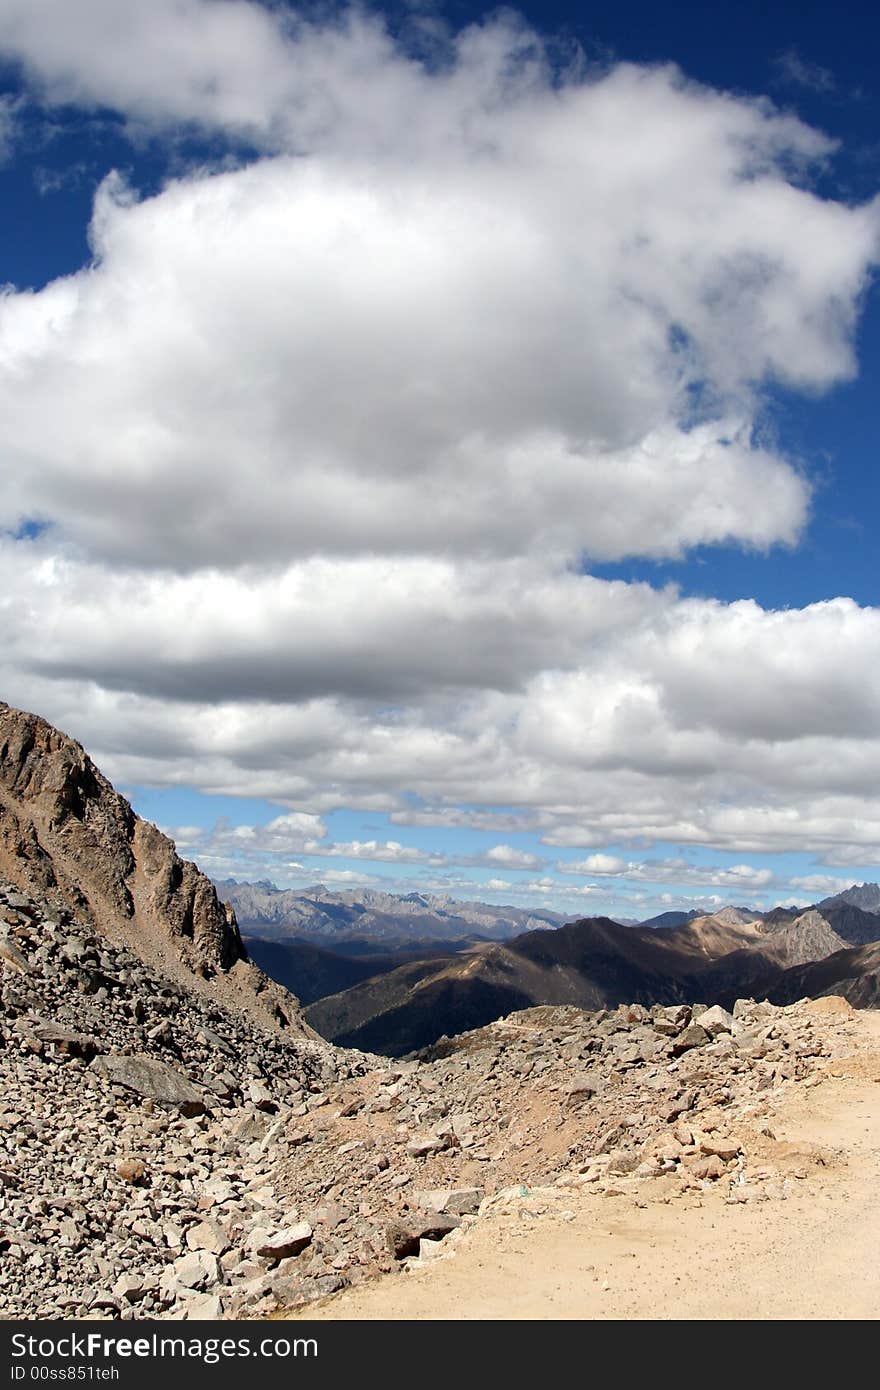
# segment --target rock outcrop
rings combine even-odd
[[[193,863],[180,859],[171,840],[139,816],[96,767],[81,745],[39,717],[0,703],[0,876],[27,893],[35,894],[52,904],[55,911],[85,919],[110,940],[127,944],[140,958],[177,977],[191,981],[219,999],[248,1007],[266,1023],[307,1031],[296,1000],[259,971],[248,959],[232,909],[220,901],[212,883]]]

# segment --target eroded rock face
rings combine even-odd
[[[193,863],[180,859],[173,843],[153,825],[141,819],[92,762],[81,745],[38,717],[0,703],[0,874],[25,892],[41,894],[59,911],[85,918],[110,939],[123,940],[144,959],[167,970],[209,982],[209,991],[222,998],[250,1005],[266,1021],[306,1031],[296,999],[267,978],[248,961],[232,908],[220,902],[213,884]]]

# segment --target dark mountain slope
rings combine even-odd
[[[844,903],[837,905],[827,905],[818,909],[840,938],[854,945],[862,945],[880,939],[880,913],[865,910],[849,903]]]
[[[440,1036],[483,1025],[511,1011],[536,1004],[570,1004],[589,1009],[625,1002],[680,1002],[701,992],[694,982],[720,952],[737,950],[757,936],[754,924],[731,925],[704,917],[669,931],[625,927],[608,919],[595,917],[551,931],[530,932],[508,944],[482,946],[456,956],[406,966],[309,1006],[307,1020],[324,1036],[338,1042],[397,1055],[426,1045]]]
[[[363,981],[392,971],[414,959],[421,961],[433,954],[425,942],[409,944],[408,948],[389,953],[374,951],[363,954],[353,954],[331,951],[306,941],[292,940],[276,940],[247,936],[246,943],[250,957],[268,975],[296,995],[303,1006],[329,995],[347,990]]]
[[[551,931],[532,931],[508,943],[490,943],[459,954],[410,964],[310,1005],[306,1016],[320,1034],[340,1043],[397,1055],[425,1046],[443,1035],[478,1027],[516,1009],[534,1005],[575,1005],[588,1010],[628,1002],[647,1004],[681,1002],[694,999],[731,1004],[738,997],[772,995],[788,972],[825,957],[845,956],[847,943],[816,908],[800,912],[781,910],[766,919],[735,908],[664,929],[626,927],[606,918],[587,919]],[[851,930],[871,931],[872,917],[853,908],[827,910]]]
[[[880,1008],[880,941],[870,944],[841,951],[822,960],[816,961],[781,972],[767,987],[767,997],[774,1003],[791,1003],[805,997],[817,997],[831,994],[842,995],[856,1008]]]

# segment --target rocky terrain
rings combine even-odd
[[[268,1184],[274,1151],[266,1136],[281,1118],[290,1140],[329,1086],[365,1070],[366,1060],[314,1040],[259,1026],[244,1008],[231,1009],[147,965],[127,947],[110,943],[85,922],[0,884],[0,989],[2,993],[2,1047],[0,1051],[0,1248],[4,1269],[0,1307],[3,1316],[78,1316],[94,1313],[182,1316],[202,1291],[236,1278],[217,1263],[232,1245],[211,1217],[216,1207],[238,1235],[241,1253],[259,1230],[268,1236],[291,1223]],[[219,1313],[217,1301],[192,1304],[192,1316]]]
[[[880,913],[880,886],[876,883],[864,883],[860,885],[854,885],[831,897],[822,900],[818,905],[820,910],[850,906],[871,913]]]
[[[395,1064],[262,1028],[249,1017],[163,976],[124,946],[109,943],[86,924],[6,886],[0,890],[0,963],[3,1034],[0,1052],[0,1244],[4,1269],[0,1306],[2,1316],[141,1318],[257,1315],[311,1301],[373,1274],[429,1257],[513,1184],[615,1192],[664,1178],[680,1193],[720,1182],[737,1202],[784,1197],[786,1175],[749,1159],[751,1128],[769,1094],[808,1082],[812,1072],[846,1043],[846,1019],[818,1021],[808,1010],[742,1002],[732,1012],[684,1004],[586,1012],[572,1007],[530,1009]]]
[[[880,1315],[880,1295],[876,1275],[880,1217],[880,1012],[854,1011],[840,998],[825,998],[796,1006],[835,1055],[821,1059],[802,1081],[769,1087],[734,1124],[742,1154],[723,1177],[685,1187],[675,1169],[654,1177],[583,1182],[563,1172],[553,1184],[514,1184],[485,1201],[480,1217],[407,1265],[407,1277],[366,1281],[285,1316],[312,1320],[553,1321],[705,1320],[725,1324],[759,1320],[876,1320]],[[689,1128],[694,1137],[703,1120],[695,1116]]]

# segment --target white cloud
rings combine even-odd
[[[443,63],[419,65],[362,15],[322,30],[252,4],[159,0],[148,9],[118,0],[7,0],[0,13],[0,51],[20,57],[45,101],[111,105],[157,132],[189,120],[257,139],[266,156],[221,175],[197,170],[143,201],[116,176],[105,181],[93,211],[95,264],[34,294],[9,291],[0,302],[0,431],[5,467],[0,526],[46,521],[39,540],[0,542],[3,690],[78,734],[117,778],[276,798],[292,811],[269,826],[220,827],[214,840],[257,853],[415,859],[398,841],[329,844],[320,815],[341,804],[389,812],[398,823],[471,824],[505,835],[532,824],[550,844],[588,849],[655,838],[735,849],[816,848],[830,863],[842,844],[879,854],[880,613],[845,599],[778,613],[601,581],[580,572],[584,559],[670,555],[720,539],[757,547],[796,542],[809,507],[809,482],[771,443],[762,410],[769,385],[820,391],[852,375],[855,314],[877,253],[879,205],[845,206],[809,192],[808,165],[831,154],[831,142],[768,104],[689,85],[675,69],[623,66],[554,82],[536,39],[507,19],[449,39]],[[538,857],[499,843],[484,862],[538,870]],[[584,873],[615,873],[593,853]]]
[[[842,845],[855,863],[875,862],[880,848],[880,817],[875,794],[880,768],[879,614],[843,600],[789,613],[767,613],[753,604],[728,606],[656,595],[634,621],[589,635],[569,648],[573,669],[523,671],[517,687],[503,691],[475,688],[465,695],[425,687],[404,702],[385,704],[363,695],[325,694],[294,703],[222,699],[184,700],[130,693],[121,678],[119,690],[52,673],[34,669],[33,653],[52,653],[47,634],[61,633],[65,611],[78,623],[62,586],[29,605],[27,588],[0,597],[6,642],[0,672],[8,699],[45,712],[86,742],[113,775],[129,783],[190,782],[208,791],[268,796],[317,814],[343,804],[391,813],[398,823],[472,824],[484,829],[537,830],[549,845],[590,848],[654,840],[715,846],[747,853],[811,848],[831,863]],[[307,822],[277,829],[277,847],[301,854],[304,844],[325,838]],[[455,657],[455,633],[446,633],[445,661]],[[156,667],[162,668],[161,632],[155,630]],[[412,808],[412,793],[432,808],[421,814]],[[457,811],[464,802],[503,810]],[[359,632],[366,646],[374,639],[366,621]],[[219,668],[225,636],[221,624],[216,656]],[[587,859],[584,874],[599,873],[598,861]],[[271,660],[273,639],[267,634],[263,653]],[[406,672],[406,651],[396,657]]]
[[[583,874],[621,879],[626,883],[634,881],[646,881],[652,883],[671,882],[684,885],[721,886],[752,891],[765,888],[774,882],[774,872],[770,869],[744,864],[721,866],[698,864],[679,858],[627,861],[617,856],[597,852],[580,861],[559,861],[555,868],[563,874]]]
[[[832,72],[827,68],[805,57],[794,48],[789,47],[777,56],[776,65],[782,79],[789,84],[807,89],[823,95],[832,95],[837,89],[837,82]]]
[[[326,835],[326,825],[317,815],[299,812],[292,812],[277,817],[264,825],[239,824],[234,826],[222,821],[214,826],[204,846],[204,853],[230,852],[288,854],[292,852],[309,852],[308,847],[315,842],[315,838]]]
[[[351,859],[364,859],[378,862],[399,863],[424,863],[436,866],[446,863],[446,856],[434,854],[429,850],[414,846],[406,846],[396,841],[381,842],[373,840],[369,841],[334,842],[325,844],[312,842],[305,848],[308,854]]]
[[[812,874],[807,876],[793,877],[790,881],[793,887],[814,895],[813,901],[817,898],[831,897],[843,891],[852,886],[850,879],[845,879],[828,875]]]
[[[789,162],[827,153],[828,141],[772,108],[685,84],[674,70],[624,67],[561,88],[508,65],[520,38],[504,24],[473,33],[453,66],[432,74],[372,38],[368,23],[357,23],[341,45],[357,57],[379,109],[356,123],[368,146],[351,150],[343,112],[304,158],[283,153],[217,176],[191,175],[144,202],[113,177],[97,197],[92,232],[97,264],[36,294],[7,296],[0,314],[0,399],[11,479],[2,504],[7,522],[40,515],[98,559],[179,568],[228,567],[312,555],[429,553],[470,557],[553,551],[560,556],[675,555],[693,544],[733,538],[758,546],[794,541],[804,520],[808,487],[787,461],[757,443],[757,385],[768,378],[819,389],[852,373],[851,334],[858,297],[877,246],[878,210],[824,202],[788,181]],[[46,5],[6,17],[6,35],[44,34]],[[345,89],[351,61],[315,71]],[[251,5],[223,6],[263,26],[276,21]],[[177,19],[186,27],[220,11],[190,5]],[[88,67],[88,52],[59,43],[67,63]],[[382,75],[413,118],[404,121],[382,87]],[[76,28],[80,38],[105,7],[93,4]],[[284,46],[308,67],[311,47]],[[175,89],[173,70],[161,69],[162,91]],[[52,40],[32,40],[44,64]],[[133,44],[136,27],[110,29]],[[131,66],[148,73],[149,54]]]
[[[0,164],[4,163],[11,155],[17,128],[20,110],[20,100],[12,96],[6,95],[0,97]]]
[[[189,825],[176,826],[160,824],[158,827],[161,832],[174,841],[179,851],[192,857],[206,837],[206,830],[205,826]]]
[[[0,539],[0,591],[8,594],[6,643],[20,646],[20,659],[46,675],[90,678],[115,689],[135,688],[152,696],[197,700],[217,697],[301,701],[324,695],[398,699],[448,687],[513,688],[547,664],[577,667],[585,647],[663,607],[664,600],[647,587],[608,583],[566,572],[554,573],[535,562],[453,562],[433,557],[328,559],[315,558],[276,572],[201,572],[178,576],[117,570],[108,588],[104,568],[57,555],[50,537],[27,547]],[[39,616],[42,641],[35,644],[31,623]]]
[[[375,876],[358,870],[326,870],[321,873],[321,881],[330,886],[347,887],[352,886],[375,886],[381,884],[381,880]]]
[[[560,861],[557,866],[559,871],[566,873],[605,875],[615,876],[626,872],[630,866],[620,857],[603,853],[594,853],[579,861]]]
[[[499,844],[488,849],[485,853],[485,860],[509,869],[526,869],[540,867],[542,860],[537,856],[529,852],[504,844]]]

